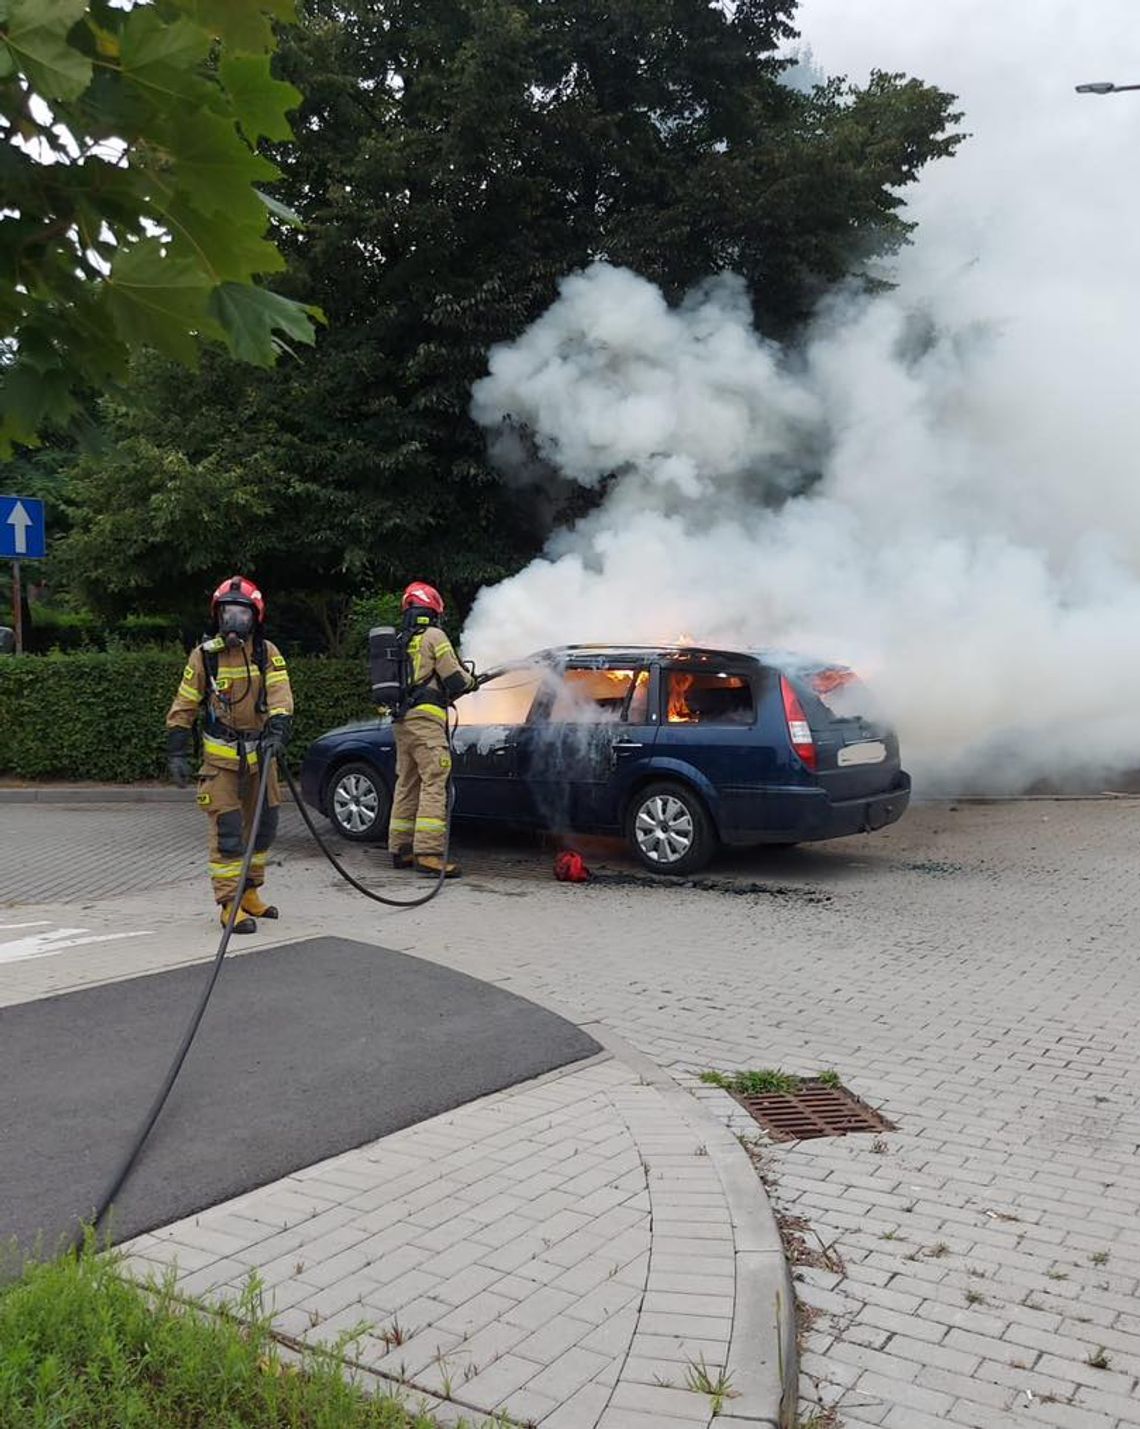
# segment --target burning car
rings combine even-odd
[[[458,819],[588,833],[623,834],[635,858],[651,871],[681,875],[702,868],[719,846],[788,845],[874,831],[900,818],[910,801],[910,778],[901,768],[897,736],[876,712],[869,691],[848,668],[768,652],[716,650],[694,646],[568,646],[541,652],[496,674],[457,705],[454,738],[455,815]],[[388,720],[371,720],[335,729],[315,741],[305,754],[301,783],[305,801],[325,814],[343,837],[361,842],[384,839],[395,776],[394,740]]]

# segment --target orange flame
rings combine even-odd
[[[675,672],[670,675],[667,719],[669,723],[696,723],[696,718],[689,706],[687,696],[694,683],[694,675],[682,672]]]

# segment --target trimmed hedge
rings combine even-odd
[[[119,782],[153,779],[166,773],[164,720],[185,663],[184,653],[141,650],[137,652],[33,655],[0,658],[0,774],[25,778],[53,778]],[[288,665],[297,711],[289,764],[295,768],[308,744],[326,730],[352,719],[375,716],[369,697],[367,665],[361,660],[338,660],[299,656],[291,658]]]

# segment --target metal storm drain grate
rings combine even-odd
[[[800,1082],[796,1089],[752,1095],[733,1093],[734,1097],[776,1141],[786,1141],[845,1135],[852,1133],[895,1130],[894,1125],[841,1085],[808,1079]]]

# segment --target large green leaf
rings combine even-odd
[[[174,162],[171,180],[174,187],[203,212],[245,216],[261,210],[262,204],[251,185],[276,179],[279,173],[273,164],[251,150],[238,133],[234,121],[209,113],[178,118],[168,132],[167,148]]]
[[[237,223],[228,215],[206,214],[179,198],[155,204],[172,236],[172,251],[176,256],[193,258],[204,269],[214,284],[229,280],[246,281],[253,275],[279,271],[285,267],[285,260],[272,242],[265,238],[265,215],[263,209],[257,221]]]
[[[273,35],[269,17],[288,22],[296,18],[296,0],[176,0],[177,5],[198,25],[221,40],[229,52],[259,53],[272,48]]]
[[[296,341],[311,344],[315,341],[314,320],[324,321],[319,309],[292,301],[265,289],[225,282],[211,295],[209,309],[224,331],[227,344],[234,358],[262,366],[272,366],[283,343],[275,334],[279,333]]]
[[[92,73],[91,60],[68,43],[69,32],[87,11],[87,0],[10,0],[6,44],[17,68],[25,74],[33,90],[47,99],[74,100],[88,87]]]
[[[220,68],[222,82],[232,101],[235,112],[248,139],[253,143],[262,137],[273,140],[284,140],[292,137],[292,129],[286,114],[300,104],[302,96],[293,85],[274,79],[270,72],[270,59],[268,55],[223,55]]]
[[[31,446],[38,445],[37,432],[49,413],[56,418],[69,415],[76,409],[76,403],[71,393],[67,374],[58,367],[42,372],[19,362],[0,372],[0,456],[10,456],[13,442]]]
[[[139,7],[128,15],[122,29],[120,65],[124,77],[162,98],[191,99],[202,97],[207,86],[199,68],[210,50],[210,37],[206,32],[186,19],[164,22],[151,7]]]
[[[106,280],[105,303],[118,334],[128,345],[152,346],[183,363],[194,364],[197,354],[196,336],[218,336],[218,329],[206,311],[212,282],[199,264],[190,259],[165,254],[158,239],[146,239],[120,251]]]

